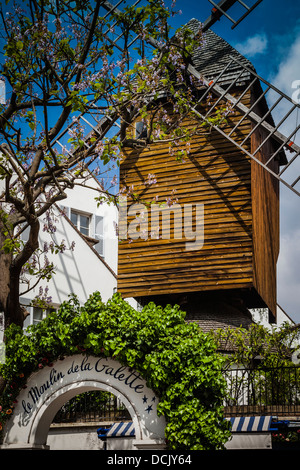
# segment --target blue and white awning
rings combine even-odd
[[[231,429],[232,433],[253,432],[269,432],[271,427],[272,416],[252,416],[248,417],[239,417],[225,418],[231,422]],[[110,428],[100,428],[97,430],[99,438],[105,438],[128,437],[135,437],[135,431],[134,426],[132,422],[119,422],[112,424]]]
[[[231,431],[236,433],[243,432],[266,432],[270,431],[272,416],[252,416],[248,417],[241,417],[225,418],[231,421]]]
[[[121,422],[119,423],[114,423],[110,428],[106,434],[107,439],[108,438],[117,437],[134,437],[135,435],[135,431],[134,426],[132,422]]]

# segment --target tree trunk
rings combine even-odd
[[[39,220],[35,218],[31,224],[29,238],[22,251],[14,258],[12,252],[5,253],[3,249],[3,245],[6,238],[6,228],[0,218],[0,305],[0,309],[4,314],[4,326],[5,330],[10,324],[15,324],[18,326],[23,327],[24,321],[28,313],[25,308],[20,305],[19,295],[20,293],[20,276],[21,270],[25,263],[29,260],[31,256],[38,247]],[[0,375],[0,397],[3,392],[7,383]]]
[[[26,317],[26,309],[20,305],[19,297],[20,289],[19,291],[20,275],[14,272],[10,268],[10,289],[7,300],[7,308],[5,318],[5,329],[12,323],[22,328]]]
[[[4,314],[4,328],[6,329],[9,325],[13,323],[21,327],[23,327],[25,317],[24,312],[24,308],[20,305],[19,298],[19,287],[20,277],[17,273],[11,272],[12,260],[12,253],[6,254],[1,249],[0,254],[0,309]]]
[[[0,376],[0,398],[5,389],[7,382],[4,378]]]
[[[4,313],[5,325],[6,328],[7,316],[8,301],[10,290],[10,267],[12,262],[13,256],[12,258],[12,253],[5,253],[3,250],[3,244],[6,238],[4,234],[5,233],[5,229],[2,223],[1,218],[0,221],[0,279],[0,311]]]
[[[10,267],[12,260],[12,253],[4,253],[3,248],[3,244],[5,239],[4,232],[4,227],[0,218],[0,312],[4,312],[4,327],[6,327],[6,316],[7,310],[8,300],[10,289]],[[3,392],[6,385],[6,381],[0,375],[0,397]]]
[[[0,308],[4,313],[4,325],[6,329],[12,323],[22,327],[25,319],[28,313],[25,308],[20,305],[19,295],[20,293],[20,276],[22,268],[38,247],[39,222],[37,218],[33,218],[30,228],[30,232],[28,240],[20,253],[14,257],[12,253],[5,253],[3,250],[3,244],[5,240],[5,230],[0,220],[0,271],[1,275],[0,280]]]

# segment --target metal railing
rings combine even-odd
[[[224,371],[228,386],[228,395],[225,400],[225,415],[230,416],[253,415],[300,416],[300,367],[292,367],[264,368],[250,369],[234,368]]]
[[[115,396],[111,393],[98,391],[100,392],[87,392],[76,396],[63,405],[54,418],[53,423],[67,423],[94,423],[122,421],[131,419],[130,415],[124,404]]]
[[[227,390],[227,395],[224,402],[224,416],[269,415],[281,417],[300,417],[300,367],[254,368],[250,369],[240,368],[231,368],[223,371],[228,385]],[[75,397],[62,406],[54,418],[53,423],[94,423],[123,421],[131,420],[130,415],[124,404],[115,396],[111,393],[98,391],[99,392],[86,392]]]

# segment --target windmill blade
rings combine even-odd
[[[91,145],[91,137],[95,137],[99,140],[103,139],[113,127],[120,127],[120,124],[118,123],[119,117],[115,112],[109,112],[107,104],[105,108],[105,98],[103,106],[101,98],[92,102],[90,108],[74,117],[72,122],[63,130],[53,143],[69,154],[70,158],[74,157],[74,150],[68,150],[64,140],[68,133],[72,132],[72,129],[81,123],[89,128],[83,138],[84,146],[88,153],[93,151],[93,145]],[[103,0],[101,7],[105,12],[101,16],[109,21],[110,26],[104,34],[110,45],[116,53],[124,51],[124,40],[126,34],[118,24],[116,17],[122,14],[121,8],[127,6],[127,0],[120,0],[114,5],[107,0]],[[130,51],[141,36],[141,24],[132,23],[129,28],[132,34],[131,38],[126,40],[126,48]],[[156,40],[150,38],[147,43],[156,48],[158,44]],[[143,0],[137,0],[131,5],[135,7]],[[113,30],[111,37],[107,36],[110,30]],[[119,133],[117,130],[115,136]]]
[[[298,123],[291,126],[296,118],[300,105],[294,102],[284,93],[261,77],[254,71],[232,56],[230,61],[215,80],[209,80],[202,76],[192,65],[188,65],[189,72],[198,79],[202,80],[205,90],[193,111],[202,119],[208,122],[219,104],[230,103],[232,111],[237,110],[241,117],[234,127],[225,125],[212,125],[218,132],[263,167],[282,183],[299,196],[300,192],[295,186],[300,182],[300,175],[295,175],[297,159],[300,153],[300,146],[293,141],[300,127]],[[261,91],[253,104],[249,107],[242,103],[242,99],[248,90],[255,86]],[[236,62],[241,70],[239,74],[234,74],[225,88],[219,85],[223,75]],[[249,78],[249,84],[237,98],[230,93],[246,73]],[[266,162],[261,161],[258,157],[259,151],[271,141],[274,150],[270,153]],[[246,118],[253,122],[252,130],[240,140],[239,133]],[[250,139],[257,129],[262,130],[263,134],[262,141],[250,146]],[[214,95],[215,99],[211,106],[205,109],[204,113],[199,111],[201,103],[207,103],[206,99],[209,94]],[[271,164],[280,159],[281,167],[279,173],[274,172]],[[275,114],[279,110],[278,124],[274,123],[271,114]],[[262,115],[255,110],[261,105],[266,110]],[[290,159],[286,158],[285,149],[291,152]],[[280,130],[288,127],[287,136]],[[285,177],[288,169],[290,178]]]
[[[83,143],[84,147],[91,152],[94,148],[94,144],[91,143],[91,138],[95,136],[99,140],[103,139],[110,129],[115,126],[120,126],[117,122],[119,116],[117,113],[104,115],[100,121],[99,119],[97,125],[91,123],[85,115],[89,113],[83,113],[74,119],[72,123],[62,131],[53,143],[53,145],[58,144],[59,147],[68,153],[70,157],[74,158],[76,151],[68,151],[66,146],[62,140],[65,135],[78,123],[82,122],[88,126],[91,130],[84,136]]]
[[[231,28],[232,30],[245,19],[263,0],[258,0],[251,6],[247,4],[241,0],[222,0],[217,4],[212,0],[208,0],[213,6],[211,14],[204,23],[202,30],[205,31],[208,29],[217,21],[223,16],[227,17],[233,24]],[[244,13],[237,19],[233,19],[227,12],[232,6],[237,3],[243,8]]]
[[[98,110],[96,102],[92,102],[92,108],[85,111],[76,116],[73,120],[60,134],[56,139],[54,143],[59,145],[59,147],[64,149],[72,156],[74,152],[68,152],[65,143],[62,142],[63,137],[69,133],[77,124],[81,122],[88,126],[89,130],[84,138],[84,145],[86,149],[90,149],[90,137],[95,136],[100,139],[104,137],[109,130],[114,126],[118,125],[116,116],[107,114],[107,109]],[[234,24],[233,28],[252,11],[262,0],[256,1],[254,5],[248,6],[244,1],[238,0],[222,0],[217,4],[210,0],[214,7],[214,11],[210,20],[205,22],[203,26],[203,31],[216,21],[223,15],[227,16]],[[120,0],[114,5],[107,0],[103,0],[101,7],[107,12],[101,16],[112,23],[106,32],[106,38],[114,50],[119,51],[123,51],[124,45],[123,41],[124,37],[124,31],[118,27],[115,15],[120,15],[122,12],[121,8],[126,6],[126,0]],[[237,2],[246,9],[246,13],[237,20],[233,20],[226,12]],[[133,24],[131,29],[134,34],[127,46],[129,50],[138,39],[140,35],[137,25]],[[150,37],[148,40],[149,44],[156,48],[161,47],[156,40]],[[133,6],[137,6],[142,0],[136,0]],[[111,38],[108,36],[109,30],[114,30]],[[218,13],[216,16],[216,9]]]
[[[296,126],[287,136],[280,129],[289,116],[292,116],[294,111],[299,109],[299,104],[293,103],[289,97],[256,74],[253,70],[249,68],[234,57],[230,61],[214,81],[204,78],[190,63],[187,70],[197,78],[202,80],[205,90],[193,111],[202,119],[207,121],[220,102],[230,103],[233,110],[237,110],[241,115],[239,122],[231,129],[217,125],[212,125],[218,132],[244,152],[282,183],[295,193],[300,196],[299,190],[295,186],[300,182],[300,176],[296,176],[292,181],[286,179],[284,173],[289,169],[293,175],[296,160],[300,153],[300,147],[294,142],[293,138],[300,126]],[[87,150],[91,149],[90,137],[95,136],[102,139],[112,127],[117,124],[118,116],[114,115],[109,115],[102,110],[101,117],[93,120],[91,110],[80,114],[61,134],[55,141],[62,147],[61,137],[80,121],[88,125],[90,129],[84,139],[84,144]],[[252,86],[259,85],[263,85],[261,94],[254,104],[249,108],[242,103],[242,99],[247,90]],[[231,67],[234,61],[242,70],[239,75],[234,77],[225,89],[218,83],[227,69]],[[279,144],[266,163],[256,157],[260,149],[270,141],[275,141]],[[269,91],[278,96],[275,101],[262,117],[255,110],[261,100],[266,100],[266,96]],[[229,92],[245,74],[251,77],[250,84],[237,99]],[[266,134],[264,139],[256,148],[249,150],[249,140],[257,128],[263,129]],[[277,125],[272,121],[271,114],[276,108],[284,103],[291,106]],[[236,137],[245,119],[250,119],[253,123],[253,127],[250,133],[244,137],[242,142]],[[106,0],[101,4],[107,11],[106,15],[121,14],[119,7],[125,0],[119,1],[115,6]],[[202,114],[199,110],[199,106],[210,92],[216,97],[215,103]],[[121,50],[122,32],[115,34],[115,38],[111,40],[111,46]],[[281,157],[282,166],[279,174],[272,169],[272,162]],[[226,10],[236,2],[224,0],[218,4],[219,8]],[[155,48],[162,48],[155,39],[151,38],[147,41]],[[282,157],[286,148],[293,153],[288,161]],[[247,7],[247,15],[262,1],[260,0],[251,7]],[[131,41],[130,46],[139,38],[138,33]],[[97,106],[94,102],[95,112],[97,112]],[[136,25],[131,29],[136,30]],[[234,23],[240,22],[241,18]],[[137,0],[136,5],[141,1]]]
[[[108,106],[106,98],[104,94],[90,103],[88,108],[84,111],[79,113],[74,113],[72,122],[67,125],[60,133],[52,143],[53,146],[61,149],[68,154],[70,158],[74,158],[75,150],[68,150],[67,137],[76,126],[84,125],[84,134],[83,141],[85,150],[93,152],[94,145],[91,142],[91,137],[95,137],[99,140],[103,139],[112,128],[121,126],[118,122],[119,116],[114,112],[109,112]],[[107,21],[109,25],[103,35],[105,38],[110,48],[114,51],[112,56],[113,60],[117,61],[116,54],[123,53],[124,49],[125,33],[119,25],[115,15],[123,12],[118,8],[126,5],[126,0],[120,0],[114,5],[107,1],[103,1],[101,7],[102,11],[100,16]],[[126,47],[129,52],[140,37],[140,32],[135,33],[133,26],[130,31],[133,33],[130,38],[126,38]],[[136,0],[133,6],[137,6],[142,0]]]

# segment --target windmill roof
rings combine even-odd
[[[254,79],[251,71],[255,73],[255,68],[251,62],[226,41],[208,28],[203,35],[203,44],[200,44],[200,47],[194,50],[191,58],[193,67],[207,80],[215,80],[229,63],[230,64],[222,75],[218,80],[218,85],[225,89],[237,78],[235,86],[242,86]],[[262,96],[260,103],[264,115],[268,110],[268,105],[265,98],[262,94],[261,84],[257,81],[254,86],[257,96]],[[193,17],[184,27],[190,29],[195,35],[201,31],[202,23]],[[280,165],[287,164],[285,152],[282,150],[279,155]],[[264,120],[273,126],[275,126],[271,113]],[[235,58],[238,62],[231,59]],[[249,70],[245,69],[246,66]]]
[[[192,61],[195,68],[207,79],[212,79],[217,77],[231,60],[231,56],[240,61],[243,65],[254,70],[252,63],[227,42],[211,30],[207,30],[203,35],[203,44],[192,54]],[[234,61],[228,68],[218,83],[222,86],[222,85],[231,83],[241,72],[243,70],[237,84],[241,85],[246,81],[250,79],[250,74],[246,71]],[[184,27],[189,29],[196,35],[201,29],[201,22],[193,17]]]

